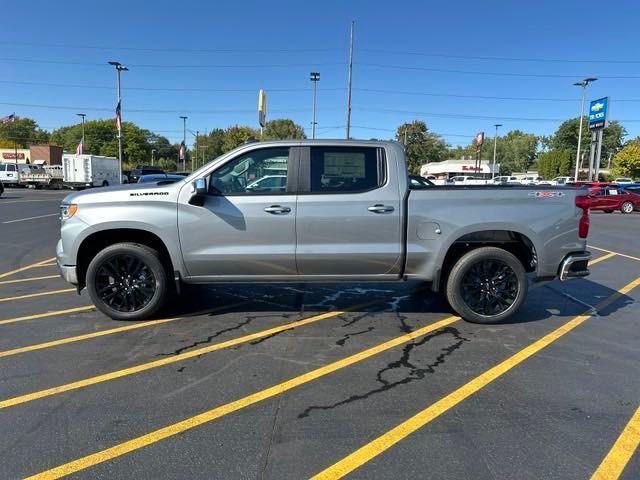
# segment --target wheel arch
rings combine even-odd
[[[97,253],[106,247],[118,243],[129,242],[142,244],[152,248],[158,252],[165,268],[170,275],[173,276],[174,266],[168,249],[164,241],[156,234],[147,230],[132,228],[118,228],[114,229],[99,230],[93,233],[84,238],[78,248],[76,260],[76,269],[78,281],[78,287],[83,288],[86,283],[86,272],[91,261]]]
[[[437,291],[446,284],[448,274],[456,261],[469,251],[482,247],[491,246],[501,248],[515,255],[522,264],[526,272],[536,272],[538,263],[538,251],[534,242],[528,234],[508,228],[492,228],[469,231],[456,235],[446,248],[439,264],[440,268],[436,274],[432,286],[433,290]]]

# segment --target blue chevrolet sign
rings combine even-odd
[[[604,97],[599,99],[591,101],[590,104],[588,122],[590,130],[595,130],[603,128],[606,126],[609,101],[609,97]]]

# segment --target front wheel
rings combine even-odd
[[[162,306],[168,293],[168,276],[157,251],[144,245],[133,243],[120,243],[109,246],[98,253],[91,262],[87,270],[86,279],[87,289],[92,300],[96,307],[112,319],[123,320],[138,320],[148,318],[158,311]]]
[[[633,212],[634,208],[634,206],[632,202],[624,202],[621,206],[621,208],[620,209],[623,214],[629,214]]]
[[[487,324],[496,323],[504,320],[516,313],[524,301],[528,288],[528,281],[523,265],[513,254],[500,248],[492,247],[482,247],[471,251],[462,256],[454,265],[449,275],[446,287],[446,297],[451,306],[461,317],[469,322]]]

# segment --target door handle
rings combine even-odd
[[[275,205],[271,205],[273,206],[263,208],[265,212],[277,215],[289,213],[291,210],[291,208],[285,206]]]
[[[394,211],[394,207],[392,206],[388,206],[380,204],[378,204],[368,207],[368,211],[375,213],[389,213]]]

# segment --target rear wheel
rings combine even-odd
[[[604,210],[604,212],[609,214],[614,212],[612,211],[614,210]]]
[[[137,320],[147,318],[157,312],[162,306],[168,293],[168,276],[157,251],[144,245],[133,243],[119,243],[105,248],[96,255],[89,265],[86,276],[87,289],[92,300],[97,308],[111,318],[121,320]]]
[[[623,214],[629,214],[633,212],[634,208],[634,206],[632,202],[628,202],[628,201],[622,204],[620,209]]]
[[[462,256],[451,269],[446,286],[446,296],[452,308],[464,319],[470,322],[488,324],[503,321],[515,313],[520,308],[527,294],[528,282],[525,270],[520,261],[511,253],[497,247],[483,247],[471,251]]]

